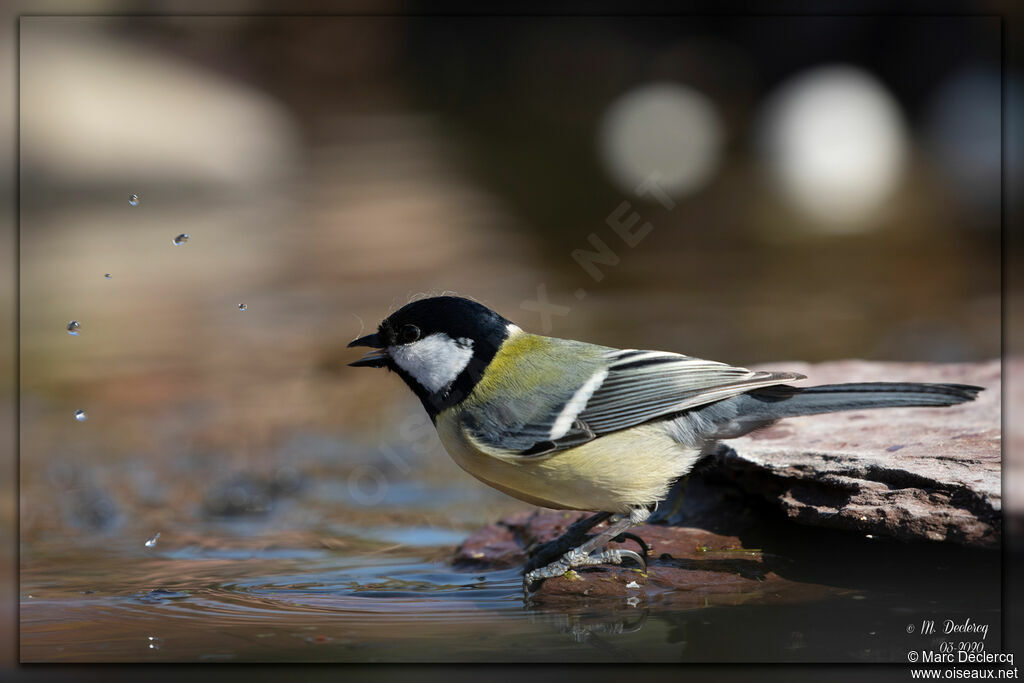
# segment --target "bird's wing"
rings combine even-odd
[[[536,410],[526,420],[496,421],[497,430],[490,430],[490,444],[506,451],[513,449],[517,457],[530,457],[549,454],[579,445],[599,436],[744,393],[753,389],[804,378],[800,374],[761,372],[667,352],[607,349],[604,354],[604,362],[570,396],[554,401],[538,401]]]
[[[775,385],[805,378],[800,374],[757,371],[673,353],[654,351],[617,350],[608,354],[608,376],[576,417],[587,425],[598,435],[627,428],[655,418],[676,413],[738,395],[759,387]]]

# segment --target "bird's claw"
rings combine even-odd
[[[613,541],[621,543],[628,539],[633,541],[639,545],[642,551],[640,554],[645,557],[651,554],[651,547],[641,538],[635,534],[628,532],[621,532]]]
[[[614,564],[621,564],[623,560],[631,560],[637,564],[643,572],[647,571],[646,561],[644,557],[632,550],[620,549],[613,549],[615,550],[605,552],[615,552],[618,559]]]
[[[646,561],[641,555],[631,550],[615,548],[609,548],[599,552],[587,554],[577,549],[572,549],[559,559],[543,567],[527,572],[524,576],[523,582],[524,592],[528,594],[536,582],[566,574],[569,570],[581,567],[609,564],[619,565],[625,560],[632,560],[646,572]]]

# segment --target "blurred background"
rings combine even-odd
[[[214,545],[328,547],[338,543],[450,544],[501,513],[528,508],[475,482],[447,459],[417,401],[395,377],[345,366],[359,356],[344,345],[415,296],[448,291],[478,299],[529,330],[616,346],[666,349],[742,365],[788,360],[981,361],[1001,354],[1001,163],[1019,163],[1022,138],[1010,139],[1003,158],[1001,101],[1019,102],[1020,74],[1001,72],[1001,24],[997,17],[231,17],[22,17],[20,24],[20,522],[23,565],[53,542],[83,548],[125,539],[139,549],[158,531],[164,548]]]

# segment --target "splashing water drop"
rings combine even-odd
[[[129,194],[129,204],[132,206],[137,206],[140,200],[138,194]]]
[[[144,544],[146,548],[152,548],[156,546],[161,534],[158,531],[154,536],[148,539]]]
[[[78,336],[79,332],[80,324],[77,320],[72,320],[67,324],[66,329],[69,335],[74,336]]]
[[[186,233],[180,234],[171,241],[174,246],[179,246],[185,243],[190,239],[190,235]]]
[[[74,416],[77,421],[82,422],[86,421],[88,418],[86,411],[80,409],[75,411]]]
[[[245,311],[247,310],[247,306],[245,303],[242,303],[238,304],[238,309],[241,311]]]

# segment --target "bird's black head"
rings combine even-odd
[[[462,401],[472,390],[502,343],[516,327],[509,321],[481,304],[460,297],[442,296],[416,301],[406,305],[381,322],[377,332],[354,340],[348,347],[367,346],[376,349],[350,365],[358,367],[386,367],[399,374],[420,399],[432,419],[441,411]]]

